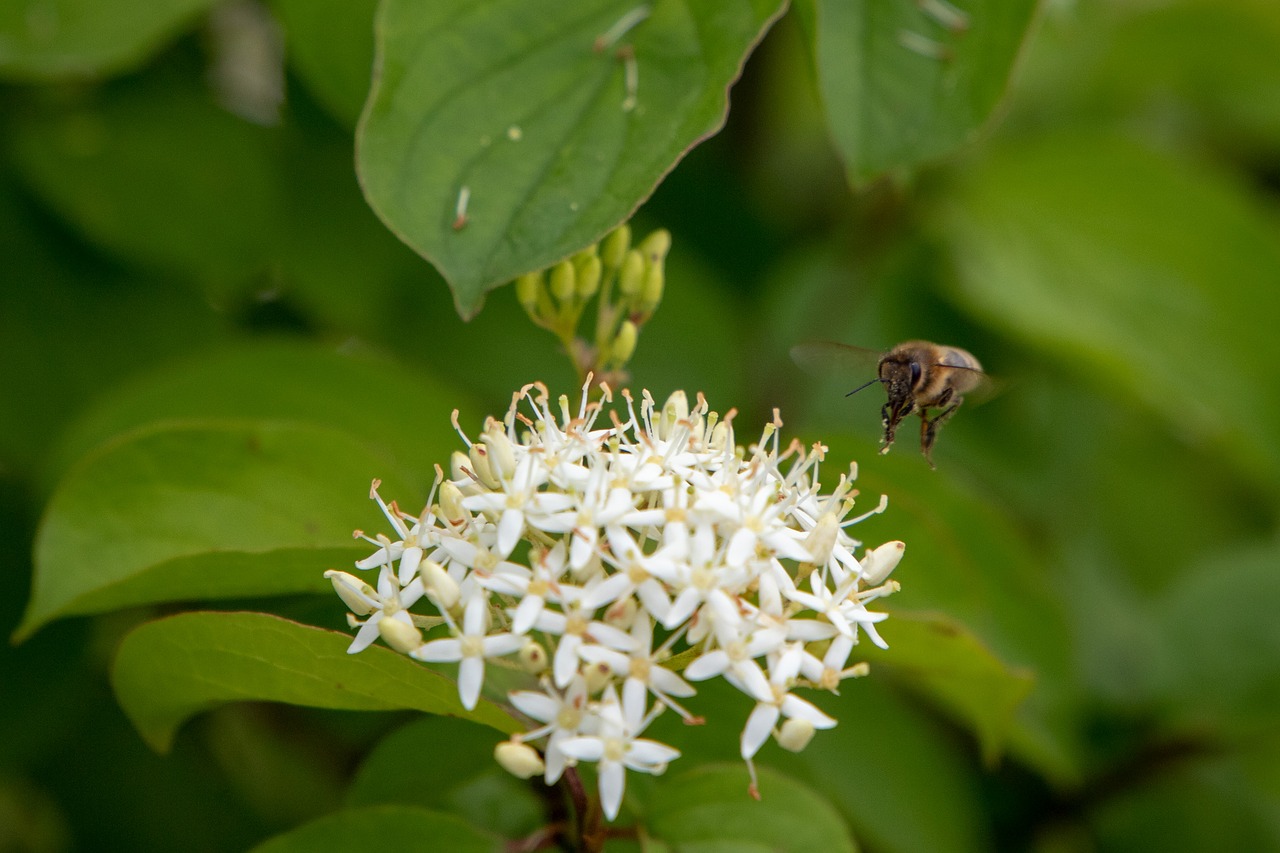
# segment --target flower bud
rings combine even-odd
[[[549,280],[549,288],[552,295],[559,301],[563,303],[571,300],[574,296],[576,288],[576,275],[572,261],[565,260],[555,265],[551,270]]]
[[[529,272],[516,279],[515,288],[518,301],[530,315],[536,316],[538,312],[538,291],[542,283],[542,274],[538,272]]]
[[[630,246],[631,231],[628,225],[624,223],[605,237],[601,244],[600,255],[604,266],[611,269],[615,269],[621,266]]]
[[[462,528],[468,525],[471,520],[471,516],[462,503],[463,496],[461,491],[452,481],[446,481],[441,484],[439,492],[439,505],[442,516],[451,527]]]
[[[642,254],[647,265],[659,265],[664,261],[671,246],[671,233],[665,229],[657,229],[646,236],[637,248]]]
[[[501,484],[498,478],[493,473],[488,457],[488,452],[485,445],[481,443],[473,443],[469,449],[471,468],[479,482],[490,490],[497,490]]]
[[[519,662],[525,671],[535,675],[542,673],[548,667],[548,656],[543,646],[530,638],[521,648],[518,653]]]
[[[598,290],[603,274],[603,266],[600,257],[593,254],[576,265],[577,297],[584,302],[594,296]]]
[[[620,292],[624,297],[633,298],[639,294],[643,288],[645,273],[645,266],[643,255],[637,250],[633,249],[628,251],[623,261],[619,276],[618,286]]]
[[[659,438],[668,439],[674,430],[675,425],[680,421],[688,418],[689,412],[688,400],[684,390],[677,390],[670,395],[663,407],[658,426]]]
[[[499,422],[491,421],[481,439],[489,450],[487,457],[492,475],[501,480],[509,480],[514,475],[516,463],[512,444]]]
[[[814,564],[820,566],[825,565],[830,557],[840,529],[839,521],[834,513],[828,511],[820,516],[815,526],[805,541],[805,547],[810,553]]]
[[[433,560],[424,560],[418,569],[425,588],[444,610],[452,610],[458,602],[460,595],[460,589],[458,584],[439,563]]]
[[[882,583],[896,567],[902,558],[905,550],[905,544],[901,541],[890,541],[874,549],[868,549],[860,563],[862,567],[864,582],[873,586]]]
[[[527,780],[546,771],[543,759],[535,749],[521,742],[510,740],[499,743],[495,748],[494,756],[499,765],[518,778]]]
[[[609,666],[603,662],[587,664],[582,670],[582,674],[586,682],[588,693],[594,694],[602,690],[611,681],[613,674]]]
[[[664,292],[665,282],[665,274],[663,264],[650,265],[646,270],[645,276],[638,302],[638,309],[643,315],[650,316],[660,303]]]
[[[451,455],[450,462],[451,479],[455,482],[459,482],[468,483],[472,482],[471,472],[471,463],[468,455],[460,451],[454,450]]]
[[[379,634],[389,647],[404,654],[409,654],[423,645],[423,640],[420,632],[416,627],[392,617],[384,617],[378,621]]]
[[[814,724],[806,720],[795,718],[789,718],[783,723],[778,732],[776,739],[780,746],[794,753],[800,752],[809,744],[815,732]]]
[[[366,616],[378,609],[371,601],[378,601],[377,592],[373,587],[361,579],[349,573],[335,570],[329,570],[324,573],[324,577],[330,579],[338,595],[353,613],[362,616]]]
[[[620,326],[617,334],[610,348],[610,360],[620,366],[625,365],[631,358],[636,348],[638,337],[638,330],[635,324],[629,320],[625,320]]]

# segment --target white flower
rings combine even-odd
[[[582,732],[587,722],[587,689],[585,680],[580,676],[573,679],[562,694],[557,693],[554,688],[546,685],[546,692],[514,691],[509,694],[509,699],[518,710],[536,721],[546,724],[542,727],[526,733],[522,738],[527,741],[547,736],[548,740],[545,750],[545,782],[553,785],[561,776],[568,759],[560,747],[565,740]]]
[[[610,685],[606,689],[598,712],[601,729],[598,734],[572,737],[562,741],[561,748],[567,756],[580,761],[596,762],[602,808],[607,818],[611,820],[617,816],[625,788],[625,769],[657,775],[664,772],[669,762],[679,757],[681,753],[672,747],[639,737],[649,720],[626,713],[619,702],[616,690]]]
[[[827,448],[781,443],[778,414],[747,449],[735,445],[732,411],[721,419],[700,394],[694,403],[677,391],[660,408],[646,391],[605,415],[613,395],[601,385],[603,401],[555,399],[540,384],[521,388],[503,420],[488,419],[475,442],[452,420],[467,449],[454,454],[421,513],[413,517],[371,492],[391,526],[390,535],[364,536],[376,549],[356,567],[380,572],[376,587],[347,572],[327,573],[359,628],[350,651],[359,651],[381,634],[389,646],[422,661],[458,662],[458,692],[464,707],[475,708],[483,686],[486,659],[521,653],[509,666],[540,689],[512,690],[508,701],[536,726],[494,753],[521,776],[541,772],[550,785],[577,761],[597,762],[603,810],[611,820],[621,807],[626,769],[658,774],[680,753],[640,735],[658,713],[670,707],[691,723],[703,722],[680,703],[696,694],[693,684],[721,677],[755,703],[740,737],[740,752],[754,775],[753,758],[772,734],[787,749],[801,750],[815,733],[836,721],[793,692],[800,687],[837,691],[842,679],[865,674],[866,664],[850,660],[861,632],[884,647],[875,625],[887,617],[867,605],[899,588],[887,578],[903,555],[903,543],[893,541],[854,557],[860,546],[847,528],[887,507],[886,501],[853,518],[855,467],[824,495],[817,477]],[[452,637],[422,641],[422,630],[444,621]]]
[[[800,669],[803,649],[799,644],[794,644],[771,659],[769,683],[772,693],[768,699],[760,701],[750,715],[741,737],[741,751],[743,758],[751,759],[768,738],[780,716],[803,720],[817,729],[826,729],[836,726],[836,721],[808,702],[793,695],[789,692],[793,682]]]
[[[507,655],[519,650],[524,643],[523,638],[511,633],[487,634],[489,617],[487,601],[477,594],[467,602],[464,613],[463,630],[456,638],[429,641],[410,653],[412,657],[425,662],[460,662],[458,679],[459,695],[464,707],[470,710],[476,706],[483,682],[485,658]]]
[[[415,579],[402,591],[389,567],[384,565],[380,572],[377,591],[350,574],[331,570],[325,573],[338,590],[341,597],[360,615],[369,615],[365,622],[351,621],[362,626],[348,649],[348,654],[354,654],[364,650],[380,635],[379,623],[385,618],[393,618],[413,627],[413,622],[408,610],[423,594],[424,590],[420,579]]]

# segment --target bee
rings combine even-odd
[[[914,413],[921,417],[921,452],[931,468],[936,468],[930,456],[939,430],[964,401],[965,395],[973,392],[988,393],[992,384],[976,357],[966,350],[921,340],[912,340],[901,343],[884,353],[836,343],[803,344],[792,349],[792,357],[799,364],[808,367],[848,361],[850,357],[862,361],[875,360],[877,376],[845,395],[850,396],[878,382],[885,386],[887,400],[881,411],[884,431],[880,453],[886,454],[894,443],[897,430],[903,419]]]

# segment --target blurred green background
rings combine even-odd
[[[853,531],[870,544],[899,537],[909,543],[890,610],[940,612],[969,627],[998,658],[1036,679],[996,761],[891,658],[841,697],[839,728],[802,757],[761,756],[833,798],[866,850],[1280,850],[1280,211],[1280,6],[1269,0],[1047,3],[1021,57],[1008,94],[983,136],[935,165],[849,191],[814,94],[802,31],[793,14],[777,23],[746,65],[724,131],[692,151],[637,214],[636,231],[662,226],[674,233],[664,304],[643,332],[631,369],[637,388],[704,391],[717,411],[738,408],[741,441],[780,406],[788,433],[830,444],[836,468],[858,459],[864,495],[890,494],[890,510]],[[219,77],[237,19],[222,11],[182,17],[141,55],[111,60],[100,80],[49,79],[0,42],[0,424],[1,626],[16,629],[30,594],[36,536],[51,497],[86,455],[133,427],[165,419],[268,418],[334,426],[376,449],[415,503],[453,446],[448,413],[459,407],[470,430],[528,380],[569,392],[573,373],[549,335],[527,322],[509,287],[492,293],[477,319],[461,322],[444,281],[379,223],[360,195],[352,164],[353,125],[367,82],[372,4],[276,2],[246,27],[279,26],[288,58],[282,100]],[[195,719],[164,758],[148,751],[115,703],[106,677],[113,649],[126,630],[164,610],[144,608],[54,622],[0,655],[0,850],[243,848],[346,802],[382,802],[368,772],[352,794],[349,781],[372,744],[410,718],[235,704]],[[802,374],[786,357],[792,344],[828,338],[880,349],[916,336],[968,348],[1000,379],[1004,392],[981,408],[963,408],[940,436],[931,473],[907,436],[880,458],[877,391],[843,397],[866,376]],[[453,725],[459,799],[509,810],[512,784],[483,774],[493,733]],[[325,595],[225,602],[342,630],[339,602]],[[377,530],[360,481],[333,497],[336,515]],[[727,761],[735,756],[733,723],[718,754]],[[65,560],[105,560],[95,545]]]

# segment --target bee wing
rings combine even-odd
[[[968,407],[979,406],[1001,393],[1005,387],[1005,383],[978,369],[940,362],[933,366],[952,370],[963,371],[972,376],[976,382],[973,386],[962,393]]]
[[[878,364],[883,352],[831,341],[804,342],[791,348],[790,354],[793,361],[805,371],[818,376],[839,375],[853,377],[864,376],[871,378],[876,376]]]

